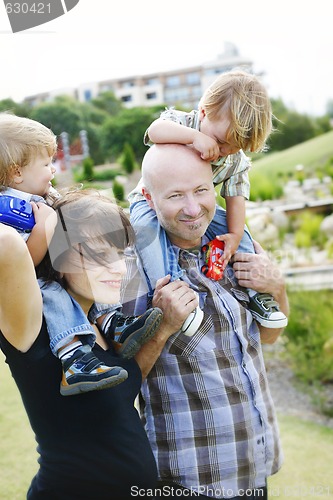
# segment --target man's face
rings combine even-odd
[[[209,164],[201,160],[199,156],[191,156],[189,161],[177,163],[177,154],[173,159],[173,163],[163,169],[163,175],[155,175],[152,181],[150,194],[143,190],[150,207],[155,210],[160,224],[166,231],[172,243],[182,248],[189,248],[199,245],[204,234],[215,213],[215,192],[212,180],[212,170]]]

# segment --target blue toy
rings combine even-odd
[[[8,225],[25,232],[31,232],[31,231],[35,224],[35,221],[31,205],[28,201],[18,198],[6,195],[2,195],[0,198],[0,223]]]

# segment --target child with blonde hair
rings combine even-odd
[[[39,265],[48,251],[48,243],[53,235],[57,220],[56,214],[51,205],[61,196],[52,186],[55,170],[53,158],[57,150],[57,139],[52,131],[37,121],[7,113],[0,113],[0,195],[19,199],[31,203],[35,222],[31,231],[16,229],[26,242],[35,267]],[[47,320],[51,351],[61,360],[63,372],[60,388],[61,395],[71,395],[106,388],[123,382],[127,377],[126,371],[117,366],[107,366],[94,355],[91,348],[94,344],[96,336],[93,326],[87,324],[86,317],[73,298],[56,283],[46,285],[40,280],[40,285],[43,296],[44,315]],[[132,357],[137,351],[156,331],[162,318],[161,311],[157,308],[152,308],[139,317],[126,317],[120,312],[121,304],[96,304],[98,311],[94,317],[107,313],[108,323],[106,333],[109,337],[113,336],[119,343],[118,354],[125,358]],[[60,310],[64,311],[62,317],[55,312]],[[0,214],[0,222],[4,221]]]
[[[167,109],[150,125],[145,134],[144,141],[145,145],[171,143],[188,145],[195,149],[203,159],[211,162],[214,174],[214,185],[221,185],[220,192],[226,203],[226,211],[217,205],[215,216],[206,233],[211,240],[216,238],[224,242],[224,251],[220,261],[224,269],[236,251],[250,253],[254,253],[254,249],[252,239],[245,225],[245,200],[249,199],[250,189],[249,175],[250,161],[244,152],[257,152],[265,150],[266,142],[272,130],[272,113],[270,100],[265,88],[256,76],[244,71],[235,70],[220,74],[205,91],[200,100],[198,109],[187,113],[173,109]],[[152,290],[157,279],[169,273],[172,279],[178,279],[182,276],[178,264],[170,262],[166,244],[161,233],[158,229],[156,218],[141,196],[141,183],[129,196],[131,203],[131,220],[136,231],[138,248],[145,268],[150,270],[146,277]],[[280,328],[286,326],[287,318],[280,310],[277,302],[268,294],[259,293],[248,289],[249,308],[255,319],[264,326],[270,328]],[[192,332],[196,331],[201,314],[192,314],[193,325]],[[142,226],[150,229],[151,241],[147,240],[147,230],[142,232]],[[150,266],[144,263],[150,263],[153,255],[155,264],[153,273]]]

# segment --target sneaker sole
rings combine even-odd
[[[192,320],[187,323],[187,319],[181,329],[181,333],[182,333],[187,336],[193,336],[198,330],[202,322],[204,315],[203,311],[198,307],[194,310],[194,314]]]
[[[123,382],[127,379],[128,375],[126,370],[122,369],[119,374],[96,382],[82,382],[71,385],[60,385],[60,392],[62,396],[68,396],[80,394],[97,390],[101,390],[113,387]]]
[[[267,320],[261,317],[252,311],[251,312],[253,317],[263,326],[267,328],[273,329],[278,328],[282,328],[286,327],[288,323],[288,319],[286,317],[282,319],[278,320]]]
[[[140,350],[141,346],[143,345],[151,339],[160,325],[163,318],[163,313],[159,310],[155,310],[147,319],[143,326],[138,330],[128,337],[126,340],[117,351],[117,354],[121,357],[127,359],[134,357],[136,353]],[[143,334],[144,329],[145,333]]]

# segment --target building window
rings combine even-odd
[[[132,81],[126,81],[122,83],[122,88],[129,88],[134,86],[134,82]]]
[[[180,88],[174,89],[169,89],[165,90],[165,98],[166,98],[168,102],[177,101],[182,101],[188,99],[190,95],[190,92],[188,88],[184,87]]]
[[[114,89],[112,85],[110,84],[103,84],[105,85],[101,85],[100,90],[100,92],[114,91]]]
[[[197,86],[192,87],[192,94],[191,92],[192,97],[200,99],[202,94],[202,90],[201,85]]]
[[[157,96],[156,92],[151,92],[146,94],[146,99],[149,100],[156,99],[157,97]]]
[[[145,81],[145,85],[150,86],[154,86],[158,84],[159,84],[159,82],[158,78],[150,78]]]
[[[169,87],[176,87],[180,85],[180,80],[179,76],[169,76],[166,80],[166,86]]]
[[[188,85],[198,85],[196,84],[200,83],[200,76],[198,72],[194,72],[186,74],[186,81]]]
[[[122,102],[131,102],[132,100],[132,95],[125,95],[121,97]]]

